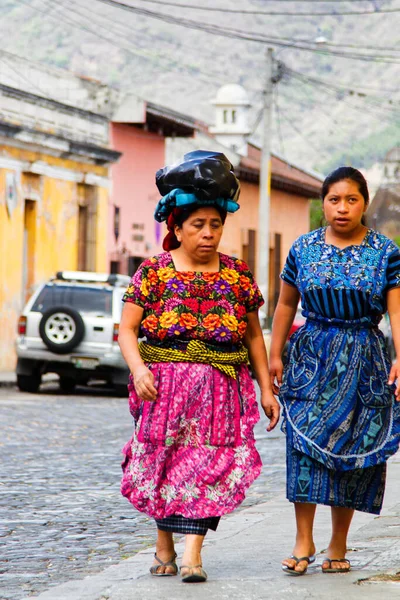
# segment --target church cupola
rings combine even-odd
[[[210,131],[215,137],[217,141],[242,155],[247,155],[247,138],[250,133],[248,122],[248,115],[250,104],[246,90],[241,86],[237,84],[228,84],[223,86],[219,89],[216,97],[213,101],[215,108],[215,126],[211,127]]]

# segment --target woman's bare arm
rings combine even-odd
[[[270,372],[271,384],[275,393],[279,393],[279,387],[282,382],[283,369],[282,354],[287,337],[294,318],[300,297],[298,289],[282,281],[280,293],[273,320],[270,353]],[[276,379],[278,385],[274,384]]]
[[[396,360],[391,369],[389,376],[389,384],[393,384],[397,379],[396,398],[400,402],[400,288],[393,288],[387,294],[387,303],[394,345],[396,353]]]
[[[138,345],[138,341],[140,325],[143,315],[143,309],[135,304],[126,302],[123,309],[120,323],[118,340],[122,354],[132,374],[136,392],[141,400],[155,401],[158,392],[154,386],[154,376],[144,363],[140,355]]]
[[[267,417],[270,421],[267,431],[272,430],[279,421],[280,407],[273,394],[269,378],[268,361],[262,330],[259,322],[258,311],[247,313],[248,323],[244,343],[248,351],[251,366],[255,375],[261,391],[261,405]]]

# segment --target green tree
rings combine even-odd
[[[319,199],[315,199],[310,201],[310,231],[311,231],[325,225],[325,221],[322,206],[322,201]]]

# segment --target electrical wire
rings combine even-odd
[[[344,91],[345,88],[342,86],[335,86],[323,80],[316,81],[316,78],[308,78],[302,74],[299,73],[298,75],[304,78],[309,79],[308,83],[313,83],[316,85],[322,85],[325,87],[329,85],[333,89]],[[360,111],[364,109],[364,107],[356,106],[355,108],[352,104],[346,103],[354,110]],[[381,118],[381,113],[376,113],[376,112],[372,115],[376,118]],[[71,22],[69,23],[75,27],[79,25],[75,22]],[[259,119],[256,119],[255,128],[257,128]],[[96,32],[90,31],[86,28],[85,29],[92,33],[98,35]],[[111,41],[107,38],[104,38],[109,42]],[[383,107],[377,107],[378,109]],[[43,10],[39,12],[44,12]],[[346,91],[351,91],[350,89]],[[32,8],[32,6],[28,5]],[[215,83],[215,81],[212,82]],[[53,17],[56,18],[58,17]]]
[[[400,8],[388,9],[383,8],[368,10],[364,9],[358,10],[338,9],[334,9],[334,12],[330,11],[321,11],[317,12],[313,11],[302,12],[274,11],[269,11],[253,9],[237,9],[188,4],[183,4],[169,1],[151,0],[142,0],[142,2],[164,6],[210,12],[218,12],[241,15],[274,16],[296,17],[307,16],[330,16],[334,17],[338,16],[365,15],[380,15],[400,12]],[[123,4],[115,0],[111,0],[106,3]]]
[[[375,87],[366,85],[359,83],[355,86],[348,87],[348,84],[342,86],[334,84],[330,80],[314,77],[312,79],[319,82],[324,85],[327,85],[332,87],[335,86],[339,90],[345,90],[352,91],[356,93],[363,93],[365,90],[382,92],[390,94],[397,94],[400,92],[400,88],[391,88]],[[295,70],[284,65],[286,71],[297,73],[296,74],[309,77],[304,73]]]
[[[155,13],[120,3],[116,3],[115,0],[96,0],[109,5],[112,2],[122,8],[149,17],[158,19],[166,22],[185,27],[199,30],[216,35],[246,41],[256,42],[266,44],[270,44],[287,48],[293,48],[323,55],[335,56],[371,62],[372,61],[393,64],[400,64],[400,55],[387,56],[378,54],[362,54],[351,52],[322,49],[316,44],[310,45],[310,42],[293,40],[293,41],[283,38],[266,37],[260,34],[251,35],[245,32],[229,28],[221,28],[213,24],[209,25],[200,23],[193,21],[175,18],[170,15]],[[105,37],[84,26],[79,23],[72,21],[73,25],[104,39],[111,44],[130,53],[135,54],[132,50],[118,45],[115,41]],[[33,5],[28,4],[23,0],[19,0],[31,8],[49,16],[48,11],[44,11]],[[400,52],[400,50],[394,49],[393,52]],[[374,49],[379,52],[379,47]]]
[[[24,0],[20,0],[21,3],[51,19],[56,20],[58,24],[61,22],[72,27],[77,28],[97,37],[107,42],[118,49],[123,51],[136,58],[138,57],[152,61],[157,60],[168,61],[168,67],[183,74],[182,71],[187,70],[193,77],[193,67],[186,65],[180,61],[177,66],[175,61],[171,60],[164,56],[160,57],[140,48],[136,50],[130,47],[118,43],[114,40],[86,26],[79,21],[72,20],[70,15],[71,10],[67,16],[64,12],[58,13],[54,12],[54,9],[59,7],[53,4],[50,6],[46,5],[45,0],[40,0],[46,8],[46,11],[29,3]],[[205,73],[196,67],[195,70],[196,79],[208,85],[213,84],[217,87],[219,83],[216,83],[215,78],[223,79],[220,75]],[[165,72],[165,68],[161,67],[157,70],[160,72]],[[134,45],[132,39],[127,40],[130,45]],[[50,9],[52,9],[55,14],[51,14]],[[117,39],[122,39],[119,35]]]
[[[328,154],[320,148],[318,148],[311,143],[308,137],[305,137],[303,133],[285,113],[281,111],[281,118],[289,124],[290,126],[306,144],[311,150],[313,150],[319,159],[323,156],[326,158],[329,158]]]
[[[370,4],[372,0],[300,0],[302,4],[347,4],[353,4],[357,3]],[[168,0],[140,0],[152,4],[156,4],[163,5],[168,3]],[[290,3],[294,4],[297,3],[297,0],[277,0],[281,3]],[[275,0],[264,0],[264,2],[273,1]],[[182,3],[180,6],[184,6]],[[222,10],[218,8],[217,10]],[[380,1],[383,3],[383,0]]]
[[[374,102],[384,100],[393,105],[393,96],[383,96],[375,94],[371,94],[364,91],[369,88],[348,87],[343,85],[338,85],[330,81],[313,76],[306,75],[306,74],[288,67],[285,64],[284,71],[286,74],[295,76],[324,87],[340,92],[346,92],[350,95],[355,95],[366,98],[369,101]],[[399,94],[400,89],[394,90],[386,90],[382,89],[381,91],[391,94]],[[372,89],[376,92],[376,87]]]
[[[12,59],[13,55],[2,50],[0,50],[0,63],[2,64],[14,73],[22,82],[26,83],[39,93],[39,95],[45,99],[53,101],[58,103],[62,103],[61,100],[50,95],[31,80],[20,72],[14,65],[9,63],[4,55],[8,55]]]
[[[283,139],[281,125],[281,120],[279,102],[279,81],[275,86],[273,90],[273,102],[275,110],[277,127],[278,137],[280,145],[280,153],[284,158],[286,157]]]
[[[336,92],[345,92],[349,93],[353,90],[343,88],[339,88],[322,82],[291,70],[287,70],[289,75],[297,80],[312,86],[316,86],[320,89],[322,86],[323,91],[332,95],[332,91],[336,97]],[[379,115],[383,113],[389,114],[393,114],[400,117],[400,110],[389,108],[373,101],[372,107],[370,102],[369,107],[372,108],[376,108],[380,110]],[[340,100],[344,102],[350,106],[354,106],[349,103],[343,98]],[[364,110],[366,106],[362,107],[357,104],[357,110],[361,109]],[[370,99],[365,94],[364,98],[367,103]]]
[[[220,74],[211,73],[211,76],[214,77],[220,77]],[[108,31],[110,31],[110,27],[106,28],[102,25],[99,26]],[[88,15],[83,15],[83,14],[76,11],[77,13],[78,14],[84,17],[85,16],[88,18],[89,17]],[[398,90],[386,90],[391,93],[393,92],[396,92]],[[76,8],[77,5],[74,1],[73,3]],[[160,55],[157,55],[157,58],[160,58]],[[117,23],[119,25],[123,25],[118,22]],[[210,75],[209,71],[206,75]],[[366,86],[362,86],[365,88],[366,88]],[[71,2],[68,3],[71,5]],[[380,49],[383,49],[381,46]],[[101,16],[99,15],[98,15],[99,17]]]
[[[345,49],[348,46],[343,45],[335,47],[344,48],[340,51],[336,50],[330,50],[318,46],[318,44],[303,40],[290,40],[283,38],[278,38],[271,36],[267,37],[260,33],[251,34],[244,31],[226,27],[222,28],[212,23],[203,23],[187,19],[178,18],[164,13],[159,13],[119,2],[115,0],[97,0],[97,2],[103,3],[147,17],[157,19],[172,24],[181,26],[187,28],[204,31],[211,34],[236,39],[298,49],[316,53],[352,59],[390,63],[400,63],[399,49],[394,48],[390,51],[398,54],[391,55],[373,54],[361,54],[353,51],[347,52]],[[388,48],[379,49],[379,47],[374,47],[375,52],[388,51]]]
[[[371,107],[366,108],[365,106],[357,105],[351,103],[346,101],[347,100],[341,97],[340,102],[351,109],[356,112],[358,116],[362,113],[362,114],[366,114],[377,120],[380,124],[384,120],[387,122],[394,122],[392,121],[398,122],[400,115],[399,113],[394,114],[394,113],[382,112],[374,110],[371,110]],[[337,103],[337,98],[335,93],[327,88],[322,90],[325,94],[331,98],[333,97]],[[315,84],[309,82],[304,79],[296,77],[292,75],[296,80],[300,82],[304,85],[308,85],[315,88]],[[317,85],[317,88],[320,92],[320,89]]]
[[[93,12],[76,2],[68,0],[67,5],[60,0],[57,8],[63,7],[71,13],[71,3],[75,13],[85,19],[90,19],[90,22],[97,25],[106,32],[118,34],[118,39],[121,39],[129,44],[133,44],[132,37],[132,29],[119,21],[113,21],[113,25],[118,27],[118,29],[110,28],[110,24],[107,16],[98,14],[96,15],[98,19],[107,19],[107,26],[103,22],[93,21]],[[169,58],[164,53],[156,52],[151,52],[144,50],[141,46],[136,45],[139,54],[143,53],[144,57],[150,60],[155,60],[163,62],[174,68],[180,71],[184,68],[192,75],[202,74],[204,77],[199,80],[209,84],[210,82],[214,83],[226,76],[226,73],[218,73],[209,69],[205,72],[196,67],[187,64],[180,60],[177,65],[177,60]],[[181,46],[192,50],[193,48],[183,44]],[[81,12],[76,8],[87,11],[85,13]],[[129,35],[129,37],[121,37],[121,32],[123,36]],[[92,31],[95,35],[97,33]]]

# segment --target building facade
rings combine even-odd
[[[98,86],[55,69],[33,65],[27,61],[10,58],[0,69],[0,326],[0,370],[12,370],[15,365],[14,343],[18,318],[24,304],[36,287],[61,269],[107,271],[107,256],[106,249],[109,187],[108,166],[119,158],[119,153],[109,149],[108,118],[94,110],[97,106],[87,104],[93,87],[98,91]],[[71,103],[60,100],[62,88]]]
[[[111,118],[111,140],[112,148],[122,154],[121,159],[111,167],[112,189],[108,215],[108,259],[110,271],[131,274],[135,271],[144,258],[160,252],[164,228],[154,220],[154,211],[159,198],[159,194],[155,184],[155,172],[166,164],[165,141],[167,137],[180,138],[191,138],[195,130],[195,122],[188,117],[129,95],[122,99]]]
[[[400,147],[395,147],[386,155],[383,167],[383,176],[381,184],[375,194],[367,211],[367,224],[371,227],[379,231],[395,241],[400,246]]]

